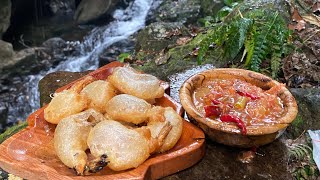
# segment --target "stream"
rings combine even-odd
[[[80,51],[80,55],[74,56],[67,56],[65,61],[62,62],[55,67],[47,71],[43,71],[36,75],[31,75],[23,77],[16,77],[22,82],[23,86],[18,88],[12,89],[9,91],[15,91],[16,97],[13,97],[14,101],[12,101],[12,98],[7,98],[2,100],[6,105],[8,110],[7,115],[8,113],[7,123],[8,125],[16,123],[18,121],[24,121],[29,115],[31,113],[40,107],[38,87],[38,83],[46,74],[57,71],[66,71],[77,72],[96,69],[99,67],[99,55],[107,48],[117,42],[122,41],[127,39],[136,32],[145,26],[146,20],[149,14],[150,9],[154,9],[160,4],[160,0],[135,0],[129,4],[129,6],[125,9],[119,9],[114,11],[113,16],[114,20],[107,25],[96,27],[87,34],[82,42],[78,44]]]

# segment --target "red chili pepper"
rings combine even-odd
[[[237,90],[238,91],[236,91],[239,95],[248,97],[252,100],[255,100],[261,98],[259,97],[254,95],[246,92],[242,92]]]
[[[215,116],[219,116],[221,114],[221,110],[220,107],[219,107],[215,105],[212,105],[208,106],[204,106],[205,111],[205,115],[206,117]]]
[[[211,102],[215,105],[217,105],[221,103],[220,101],[215,99],[211,99]]]
[[[238,117],[227,114],[223,114],[225,115],[221,115],[220,120],[223,122],[232,122],[236,123],[239,128],[240,128],[243,135],[246,135],[247,133],[246,127],[243,121],[239,118]]]

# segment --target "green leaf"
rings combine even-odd
[[[252,24],[252,20],[245,18],[241,18],[240,20],[235,22],[236,23],[231,23],[229,30],[230,31],[235,33],[228,33],[229,35],[225,43],[225,56],[231,60],[235,58],[242,48],[244,44],[248,31],[250,28]]]
[[[227,6],[224,7],[218,11],[215,17],[215,22],[218,22],[223,21],[226,16],[230,14],[230,11],[231,13],[233,9]]]
[[[234,1],[232,0],[224,0],[224,2],[223,0],[224,4],[231,7],[231,6]]]
[[[132,56],[128,53],[121,53],[118,57],[118,61],[123,63],[125,60],[126,59],[130,59],[131,57]]]

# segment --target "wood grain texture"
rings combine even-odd
[[[124,171],[116,172],[106,168],[99,172],[88,176],[76,176],[73,170],[64,165],[59,159],[54,151],[53,142],[53,137],[55,126],[45,121],[43,113],[45,106],[32,114],[28,118],[28,127],[3,142],[0,146],[0,167],[6,171],[26,179],[78,179],[157,179],[177,172],[192,166],[200,160],[204,155],[205,150],[204,139],[204,133],[199,128],[184,120],[182,136],[174,147],[170,150],[164,153],[153,155],[141,165],[136,168]],[[157,100],[156,104],[165,107],[171,106],[182,116],[184,109],[176,102],[169,96],[166,93],[165,96]],[[123,66],[122,63],[115,62],[101,68],[89,74],[99,79],[105,79],[112,71],[112,67]],[[75,82],[58,89],[57,91],[61,91],[69,87]],[[93,158],[88,150],[87,154],[89,158]]]
[[[265,125],[247,126],[247,135],[243,136],[239,128],[234,124],[228,124],[220,121],[212,120],[206,117],[198,111],[193,102],[194,91],[199,87],[201,87],[204,82],[215,79],[237,79],[248,82],[265,90],[267,90],[274,86],[280,85],[280,83],[262,74],[242,69],[228,68],[221,68],[219,69],[213,69],[201,72],[191,77],[185,81],[180,90],[180,100],[183,107],[186,111],[189,118],[194,124],[196,124],[213,140],[220,143],[232,146],[241,147],[249,147],[265,145],[271,142],[280,136],[286,128],[296,117],[298,110],[296,101],[287,88],[282,87],[278,94],[284,104],[285,112],[283,116],[277,119],[277,123]]]

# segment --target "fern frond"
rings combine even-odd
[[[225,57],[231,59],[231,60],[235,58],[242,48],[244,44],[246,37],[251,26],[253,21],[251,19],[243,18],[242,18],[238,21],[236,21],[232,23],[229,26],[228,31],[228,35],[229,35],[225,41]]]
[[[274,46],[275,51],[272,54],[271,60],[270,61],[272,74],[272,78],[276,79],[278,74],[280,70],[281,62],[281,57],[282,55],[280,49],[281,51],[281,48],[276,46]]]
[[[212,27],[213,31],[201,42],[197,60],[199,65],[202,61],[211,44],[215,44],[216,48],[220,48],[223,50],[224,58],[230,60],[234,60],[243,48],[244,50],[241,62],[245,57],[245,67],[251,70],[260,72],[262,61],[268,61],[272,72],[272,77],[276,78],[280,70],[281,64],[281,59],[283,55],[289,52],[288,43],[289,31],[284,20],[277,11],[256,8],[244,10],[243,6],[238,6],[224,18],[224,22]]]
[[[250,62],[249,66],[249,70],[250,69],[257,72],[260,70],[260,66],[262,62],[266,57],[266,55],[270,53],[270,48],[269,48],[271,43],[272,42],[268,41],[268,37],[272,34],[272,28],[273,28],[278,16],[278,13],[276,12],[270,24],[268,22],[267,24],[263,26],[259,26],[254,37],[255,45],[252,54],[252,58],[247,60],[246,62]]]
[[[224,33],[226,28],[226,26],[222,26],[224,25],[220,26],[215,26],[211,32],[201,41],[200,46],[198,51],[197,62],[199,66],[203,61],[203,59],[210,46],[210,45],[215,44],[215,45],[220,46],[225,38],[226,34]]]
[[[295,145],[291,148],[289,150],[289,158],[294,159],[301,160],[305,157],[311,154],[312,150],[308,145],[302,144],[298,144],[296,145]]]

